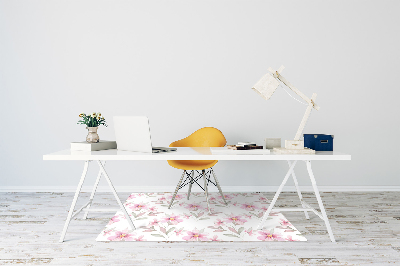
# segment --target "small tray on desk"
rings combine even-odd
[[[210,147],[211,153],[214,154],[223,155],[238,154],[243,155],[247,154],[252,155],[259,155],[270,154],[270,150],[266,149],[258,149],[240,150],[236,150],[230,149],[226,147]]]

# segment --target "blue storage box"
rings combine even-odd
[[[333,140],[334,136],[332,135],[318,134],[304,134],[304,147],[306,147],[312,149],[316,151],[333,151]]]

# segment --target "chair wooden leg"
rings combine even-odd
[[[193,180],[194,174],[194,170],[191,171],[190,180],[189,187],[188,191],[187,200],[189,200],[190,195],[193,182],[194,182]]]
[[[178,191],[183,179],[185,175],[186,172],[185,169],[180,180],[178,183],[178,184],[175,190],[174,194],[172,198],[169,206],[168,209],[170,209],[172,205]]]
[[[202,172],[204,183],[204,187],[206,199],[208,208],[209,214],[211,214],[211,211],[209,203],[208,194],[208,190],[207,181],[205,173],[205,170],[202,170]]]
[[[221,188],[217,178],[213,169],[211,168],[212,173],[218,189],[221,196],[225,203],[225,205],[229,205],[228,204],[224,196]]]

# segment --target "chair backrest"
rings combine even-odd
[[[170,147],[224,147],[226,143],[226,140],[224,136],[221,131],[215,128],[211,127],[205,127],[196,131],[187,137],[183,139],[174,142],[170,144]]]

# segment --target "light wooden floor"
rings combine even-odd
[[[164,265],[172,264],[185,265],[347,265],[361,265],[374,264],[379,265],[396,264],[400,265],[400,192],[391,192],[373,193],[356,192],[352,193],[322,193],[322,198],[325,204],[337,242],[331,244],[322,221],[312,213],[309,221],[305,220],[303,213],[284,213],[289,220],[307,237],[308,241],[299,243],[287,242],[224,242],[220,243],[150,242],[140,242],[104,243],[94,241],[113,213],[105,214],[89,214],[90,220],[83,220],[81,215],[71,222],[64,244],[58,242],[60,235],[73,195],[72,193],[0,193],[0,265],[10,264],[55,265]],[[293,207],[299,202],[295,193],[283,193],[278,202],[278,206]],[[98,193],[95,199],[96,205],[106,205],[117,206],[110,193]],[[314,206],[317,206],[312,193],[305,193],[304,197]],[[78,204],[88,199],[90,193],[84,193]],[[129,193],[119,193],[124,202]],[[273,193],[267,193],[269,199],[273,197]]]

